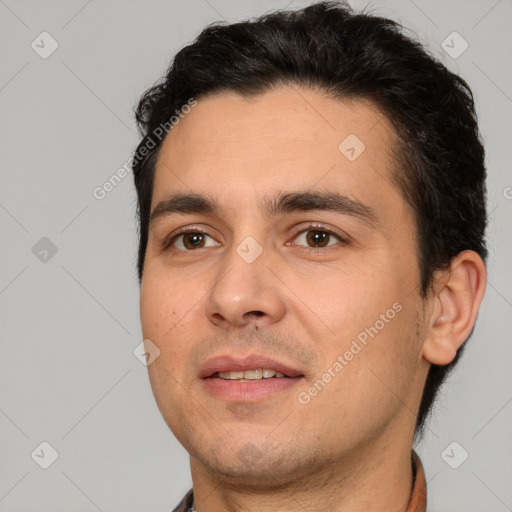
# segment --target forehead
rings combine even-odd
[[[156,166],[153,195],[153,205],[171,193],[207,193],[232,203],[257,195],[268,197],[272,191],[302,190],[318,188],[336,190],[360,199],[373,195],[375,201],[386,191],[397,195],[390,178],[394,164],[393,151],[397,137],[387,118],[370,102],[361,100],[343,101],[329,97],[318,91],[302,88],[282,87],[255,97],[247,98],[231,92],[215,94],[198,100],[197,105],[176,124],[164,140]]]

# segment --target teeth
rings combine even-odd
[[[218,377],[222,379],[231,380],[260,380],[273,377],[282,378],[287,378],[284,374],[275,371],[271,369],[252,369],[254,370],[240,371],[218,372]]]
[[[255,369],[257,370],[253,370],[245,371],[243,373],[243,377],[244,379],[253,380],[257,380],[262,379],[262,370],[260,369]]]

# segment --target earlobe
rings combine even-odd
[[[423,347],[423,357],[432,364],[441,365],[447,365],[455,358],[457,351],[471,333],[486,288],[486,272],[485,265],[482,259],[476,252],[467,250],[460,253],[453,259],[450,269],[439,274],[435,278],[431,300],[433,305],[429,321],[429,325]]]

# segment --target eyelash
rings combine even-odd
[[[166,251],[167,250],[171,249],[172,244],[181,236],[192,233],[200,233],[205,235],[210,236],[204,229],[197,227],[199,228],[193,227],[185,228],[172,235],[163,242],[162,246],[162,250]],[[175,250],[181,252],[186,252],[188,251],[183,251]],[[187,252],[193,252],[192,250]]]
[[[296,231],[292,238],[294,240],[304,233],[311,231],[318,231],[323,232],[338,239],[338,241],[344,245],[348,243],[348,235],[343,236],[328,227],[317,224],[311,224],[305,227],[302,227]],[[162,243],[162,250],[172,250],[172,244],[181,236],[193,233],[200,233],[204,235],[212,237],[204,229],[197,227],[188,227],[172,235]],[[333,246],[319,247],[296,246],[302,249],[312,251],[320,251],[324,252],[333,248]],[[178,249],[173,249],[177,252],[194,252],[194,250],[185,251]],[[287,242],[286,245],[290,245]]]

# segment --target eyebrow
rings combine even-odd
[[[263,201],[263,208],[267,215],[274,216],[296,212],[323,211],[329,211],[358,218],[370,227],[375,228],[380,225],[373,209],[359,201],[350,197],[334,192],[317,192],[305,191],[280,194],[272,198],[268,198]],[[176,194],[159,202],[153,210],[150,216],[150,228],[158,219],[175,214],[210,214],[219,215],[223,211],[220,205],[213,197],[197,194]]]

